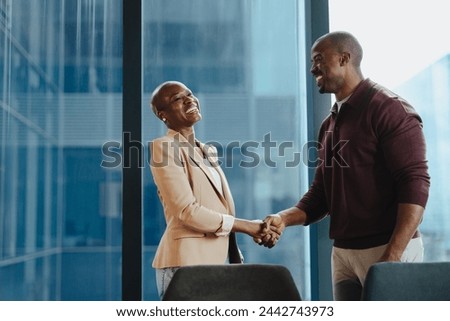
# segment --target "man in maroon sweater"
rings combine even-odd
[[[308,225],[330,216],[330,238],[334,240],[332,253],[333,293],[335,300],[359,300],[367,271],[373,263],[384,261],[423,261],[423,245],[418,228],[427,202],[430,183],[425,152],[425,144],[420,117],[407,101],[363,76],[360,68],[362,49],[356,38],[347,32],[333,32],[320,37],[314,44],[311,50],[312,65],[311,70],[321,93],[334,93],[336,101],[329,115],[324,121],[319,131],[319,162],[313,182],[308,191],[295,206],[266,217],[265,221],[273,227],[277,227],[280,234],[288,225]],[[277,238],[268,236],[259,243],[271,248],[277,242]]]

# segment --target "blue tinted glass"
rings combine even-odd
[[[302,148],[306,139],[305,68],[303,29],[303,8],[298,1],[255,0],[251,1],[231,0],[198,0],[192,1],[155,0],[143,2],[143,73],[144,77],[143,108],[143,140],[149,141],[166,133],[167,129],[155,116],[149,107],[150,95],[157,85],[168,80],[178,80],[187,85],[199,99],[202,109],[202,120],[195,125],[196,136],[203,142],[209,142],[217,147],[221,163],[233,195],[237,217],[249,219],[262,219],[267,215],[295,204],[307,184],[307,167],[303,162]],[[249,236],[239,235],[238,240],[247,263],[275,263],[287,266],[293,275],[304,299],[309,297],[308,229],[293,229],[283,233],[283,239],[276,249],[269,250],[255,244]],[[144,297],[148,300],[158,300],[155,284],[155,274],[152,263],[157,246],[165,228],[164,213],[147,163],[144,173]]]
[[[107,170],[101,166],[103,143],[121,140],[121,96],[122,41],[121,37],[122,1],[58,0],[7,0],[0,3],[0,123],[0,300],[119,300],[121,296],[121,177],[120,168]]]

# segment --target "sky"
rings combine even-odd
[[[439,59],[450,53],[450,18],[449,14],[450,0],[429,0],[423,1],[411,0],[329,0],[330,18],[330,31],[343,30],[351,32],[359,39],[364,51],[364,56],[362,64],[362,69],[364,76],[393,89],[400,85]]]

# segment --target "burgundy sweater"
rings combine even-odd
[[[323,121],[318,138],[318,156],[319,162],[314,179],[309,190],[296,205],[307,213],[306,226],[330,214],[330,238],[334,240],[334,246],[352,249],[362,249],[386,244],[391,237],[396,221],[398,203],[411,203],[425,207],[428,197],[430,181],[425,153],[426,148],[420,117],[409,103],[393,93],[368,79],[360,83],[346,103],[342,105],[338,114],[334,106],[330,115]]]

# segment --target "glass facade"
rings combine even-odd
[[[168,80],[177,80],[186,84],[201,101],[203,119],[195,125],[196,136],[203,142],[210,142],[218,148],[220,162],[229,182],[235,203],[237,217],[249,219],[262,219],[269,214],[294,205],[307,185],[307,167],[303,158],[303,147],[306,143],[306,98],[305,75],[304,14],[302,4],[295,0],[284,1],[198,0],[187,1],[167,0],[152,0],[143,2],[143,140],[148,141],[165,134],[168,129],[154,115],[149,106],[150,93],[161,83]],[[256,245],[251,238],[245,235],[238,235],[238,241],[247,263],[269,263],[287,265],[305,299],[309,297],[309,247],[308,230],[303,228],[286,230],[279,245],[271,250]],[[165,226],[164,216],[147,163],[144,173],[144,256],[143,267],[144,275],[143,290],[145,299],[158,299],[151,265],[155,251]]]
[[[450,53],[436,61],[419,73],[398,87],[397,92],[408,99],[417,110],[423,119],[425,137],[427,141],[427,155],[429,163],[429,169],[432,182],[430,190],[430,195],[421,229],[424,238],[425,256],[425,261],[450,261],[450,209],[445,205],[450,193],[447,187],[447,179],[450,173],[445,160],[450,158],[450,146],[447,139],[449,131],[448,122],[450,118],[450,97],[449,93],[450,83]]]
[[[0,5],[0,127],[0,300],[120,300],[121,217],[120,200],[121,171],[106,170],[101,167],[103,142],[121,139],[121,42],[121,1],[61,0],[28,1],[24,0],[1,0]]]
[[[118,0],[0,0],[0,104],[0,151],[0,300],[121,300],[122,220],[122,165],[120,160],[122,133],[122,1]],[[296,0],[282,1],[172,1],[149,0],[142,2],[143,44],[143,139],[146,143],[166,131],[150,111],[148,100],[154,87],[164,80],[173,79],[185,82],[202,101],[204,119],[196,129],[200,140],[217,145],[234,197],[238,216],[250,219],[259,218],[295,203],[305,187],[307,167],[302,152],[306,133],[303,27],[303,7]],[[308,229],[293,229],[286,232],[278,248],[271,250],[255,245],[249,237],[238,236],[247,263],[276,263],[288,266],[305,298],[309,296]],[[143,297],[147,300],[157,300],[152,258],[164,227],[162,211],[148,167],[145,161],[143,195],[144,218],[143,223]]]

